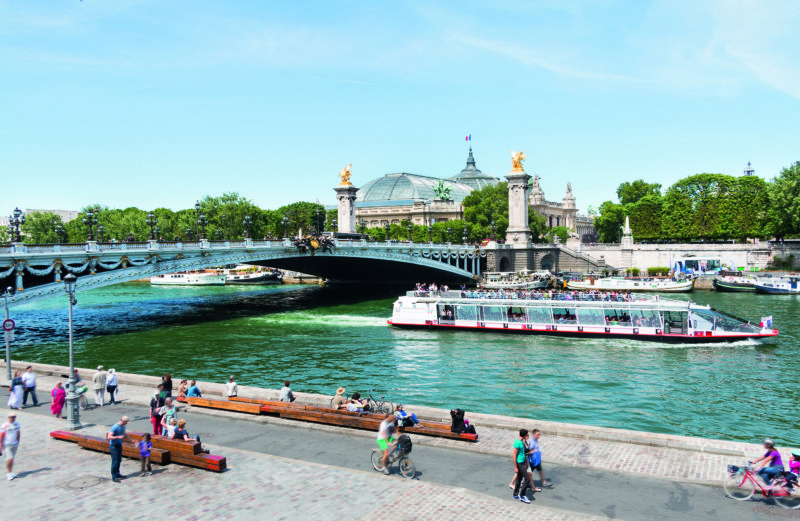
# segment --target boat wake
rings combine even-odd
[[[260,317],[257,320],[282,324],[324,325],[340,327],[385,327],[387,323],[387,318],[351,315],[321,315],[312,313],[296,312],[281,313]]]

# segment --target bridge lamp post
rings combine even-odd
[[[75,289],[77,278],[73,273],[68,273],[64,278],[65,289],[68,296],[69,309],[69,388],[66,395],[67,415],[67,428],[70,430],[76,430],[81,428],[78,403],[78,395],[76,391],[77,382],[74,371],[73,340],[73,306],[78,303],[75,297]]]
[[[10,361],[10,341],[9,336],[6,332],[5,339],[5,358],[7,369],[7,376],[9,381],[11,381],[12,377]],[[8,301],[8,297],[13,295],[13,287],[7,287],[3,296],[5,300],[5,320],[9,319]]]
[[[145,220],[146,225],[150,227],[150,231],[149,240],[154,242],[155,238],[155,229],[158,222],[157,218],[151,210],[147,216]]]
[[[319,236],[320,234],[320,213],[321,213],[319,209],[317,209],[316,212],[316,235]]]
[[[432,243],[433,224],[429,224],[428,229],[428,241],[431,245]]]
[[[466,225],[465,223],[463,230],[463,244],[465,244],[465,246],[468,242],[468,230]]]
[[[365,233],[367,223],[365,222],[367,221],[362,220],[360,223],[360,226],[362,238],[363,239],[365,238],[363,237]]]
[[[451,244],[451,228],[448,226],[446,230],[447,235],[447,239],[448,245]]]
[[[222,216],[223,230],[223,240],[228,240],[227,231],[227,225],[226,214],[222,212],[221,218]]]
[[[337,223],[338,225],[337,219],[333,218],[331,222],[331,231],[335,233],[336,231],[337,233],[338,229]]]
[[[390,234],[391,224],[387,221],[384,226],[385,232],[386,237],[385,237],[387,242],[390,241]]]
[[[191,240],[193,231],[191,227],[187,227],[186,232],[186,234],[187,240]]]
[[[221,229],[219,228],[217,228],[215,232],[216,241],[217,240],[222,240],[223,236],[223,233]]]
[[[105,227],[101,224],[100,223],[97,227],[97,232],[98,242],[104,242]]]
[[[491,228],[490,239],[492,241],[496,241],[496,233],[495,235],[496,230],[496,226],[495,221],[492,221],[491,223],[490,230]]]
[[[90,208],[83,219],[83,223],[88,226],[87,242],[91,242],[94,241],[94,231],[93,226],[97,224],[97,218],[95,213]]]
[[[242,223],[244,227],[244,236],[245,240],[250,238],[250,234],[249,229],[252,223],[252,218],[248,215],[247,214],[244,218]]]
[[[11,229],[12,233],[12,242],[21,242],[20,226],[25,224],[26,219],[23,213],[19,208],[15,208],[13,212],[9,217],[9,225]]]
[[[62,225],[58,224],[55,229],[55,232],[57,236],[58,243],[61,244],[64,242],[64,238],[66,234],[64,229]]]
[[[408,240],[411,244],[412,240],[413,224],[409,218],[408,229]]]
[[[200,239],[204,239],[203,240],[207,239],[206,232],[206,225],[208,224],[208,220],[204,214],[200,214],[199,218],[198,219],[198,224],[200,228]]]
[[[284,215],[281,221],[283,225],[284,231],[284,239],[288,239],[288,232],[287,234],[288,225],[290,221],[286,215]]]

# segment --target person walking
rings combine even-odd
[[[527,490],[530,485],[530,481],[528,477],[527,446],[526,442],[529,437],[529,433],[527,429],[521,429],[519,432],[519,438],[514,441],[512,453],[516,474],[516,478],[513,493],[513,498],[521,501],[525,503],[530,503],[530,500],[526,497]]]
[[[177,410],[171,399],[172,398],[166,398],[164,406],[159,410],[159,415],[161,418],[160,422],[162,435],[166,430],[172,419],[177,419]]]
[[[13,473],[14,460],[21,440],[21,430],[20,425],[16,420],[16,412],[12,411],[8,413],[8,421],[0,427],[0,447],[5,455],[7,472],[7,480],[10,481],[16,478],[17,474]]]
[[[141,476],[150,476],[152,473],[152,469],[150,459],[152,446],[150,434],[148,433],[144,433],[143,437],[137,444],[140,453],[141,465]]]
[[[20,371],[16,370],[14,373],[9,389],[9,399],[7,404],[10,409],[15,409],[17,410],[21,408],[22,397],[23,393],[23,383],[20,375]]]
[[[108,372],[106,380],[106,390],[109,395],[109,405],[116,405],[115,394],[117,390],[118,385],[118,381],[116,373],[114,368],[110,368]]]
[[[66,392],[61,381],[57,381],[55,386],[51,393],[51,412],[57,419],[62,419],[61,413],[64,405],[65,401]]]
[[[113,482],[120,482],[123,477],[120,472],[120,468],[122,455],[122,444],[126,437],[126,426],[129,420],[127,416],[122,416],[118,422],[112,426],[106,436],[109,442],[109,446],[111,458],[111,474]]]
[[[171,398],[173,385],[170,373],[165,373],[162,378],[162,383],[164,387],[165,398]]]
[[[38,407],[38,399],[36,393],[36,378],[31,366],[27,366],[26,371],[22,376],[23,388],[23,397],[22,404],[23,406],[27,405],[27,401],[29,394],[32,396],[33,406]]]
[[[226,391],[228,398],[237,397],[238,393],[238,386],[234,380],[234,376],[230,376],[229,380],[226,384]]]
[[[104,396],[106,384],[106,374],[103,370],[103,365],[97,367],[97,370],[92,380],[93,384],[93,388],[95,396],[95,405],[101,408],[104,404]]]
[[[531,465],[531,471],[535,470],[538,471],[541,482],[541,486],[544,488],[550,488],[554,485],[545,479],[545,475],[542,466],[541,452],[538,439],[539,440],[541,433],[539,429],[533,429],[530,444],[530,448],[532,455],[534,458],[531,463],[537,463]],[[536,458],[537,454],[539,458]]]
[[[284,387],[280,391],[279,397],[279,401],[284,402],[290,403],[295,401],[296,397],[294,396],[292,391],[290,387],[290,381],[286,380]]]

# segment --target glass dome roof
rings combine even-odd
[[[464,184],[471,187],[474,190],[479,190],[487,186],[493,185],[498,183],[500,180],[487,174],[483,174],[481,170],[477,169],[471,148],[470,146],[466,167],[457,175],[449,178],[451,181]]]
[[[368,182],[357,192],[357,203],[368,203],[398,201],[431,200],[436,198],[433,188],[440,182],[439,178],[430,177],[407,173],[392,173]],[[444,185],[452,187],[450,197],[456,202],[460,202],[473,190],[472,186],[450,180],[443,180]]]

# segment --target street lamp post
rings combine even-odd
[[[7,376],[9,381],[11,381],[12,377],[10,359],[10,341],[9,336],[7,332],[5,332],[5,359],[7,370]],[[8,297],[12,296],[13,288],[11,287],[7,287],[5,292],[3,295],[5,302],[5,320],[9,319],[8,301]]]
[[[361,232],[362,238],[362,239],[366,238],[364,236],[367,224],[366,221],[362,220],[360,223]]]
[[[198,219],[198,223],[200,231],[200,239],[204,239],[203,240],[207,239],[206,230],[206,225],[208,224],[208,220],[204,214],[200,214],[199,218]]]
[[[227,229],[227,225],[226,214],[222,212],[221,219],[222,217],[223,227],[223,240],[227,241],[228,240]]]
[[[187,227],[186,232],[186,237],[189,242],[190,240],[191,242],[192,238],[193,231],[191,227]]]
[[[410,219],[409,220],[408,225],[407,230],[408,228],[408,241],[411,242],[412,242],[413,223],[412,223]]]
[[[451,228],[448,226],[446,230],[447,236],[447,241],[449,245],[451,242]]]
[[[95,212],[90,208],[83,219],[83,223],[87,225],[88,227],[87,242],[91,242],[95,240],[94,233],[94,227],[98,222],[97,217]]]
[[[9,226],[11,229],[11,234],[12,242],[18,243],[21,242],[20,226],[25,224],[26,220],[25,216],[19,208],[15,208],[13,212],[9,217]]]
[[[316,235],[319,236],[320,234],[320,213],[321,213],[319,209],[317,209],[316,212]]]
[[[57,236],[58,243],[60,244],[64,243],[66,233],[62,225],[58,224],[55,229],[55,232]]]
[[[155,229],[158,221],[154,213],[150,211],[147,216],[145,220],[146,225],[150,227],[150,231],[149,240],[152,241],[156,240],[155,233]]]
[[[465,223],[463,230],[463,244],[465,244],[465,246],[468,242],[468,230],[466,225]]]
[[[100,223],[97,227],[97,234],[98,242],[104,242],[105,227],[101,224]]]
[[[331,222],[331,232],[333,233],[338,232],[338,224],[337,219],[333,218]]]
[[[77,382],[75,377],[74,368],[73,345],[73,306],[78,303],[75,297],[75,288],[77,279],[73,273],[68,273],[64,278],[65,289],[68,295],[69,309],[69,380],[68,391],[66,395],[67,415],[67,428],[70,430],[76,430],[81,428],[79,413],[78,398],[76,391]]]
[[[288,232],[287,234],[288,225],[290,221],[286,215],[284,215],[281,222],[282,222],[284,230],[284,239],[288,239]]]
[[[433,224],[429,224],[428,229],[428,241],[431,245],[432,243]]]
[[[388,241],[390,240],[390,236],[391,224],[387,221],[384,226],[386,237],[385,237],[387,242]]]
[[[248,215],[246,215],[243,220],[244,232],[244,236],[245,240],[250,238],[250,234],[249,230],[252,223],[252,218]]]
[[[490,230],[491,228],[490,239],[492,241],[496,241],[496,233],[495,235],[496,229],[496,225],[494,220],[493,222],[492,220]]]

